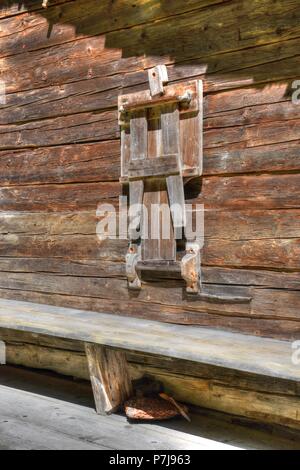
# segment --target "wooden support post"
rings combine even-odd
[[[100,345],[85,343],[85,347],[88,363],[97,413],[102,415],[111,413],[117,410],[132,394],[132,387],[125,353],[104,347]]]

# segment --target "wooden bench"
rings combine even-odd
[[[110,413],[116,410],[132,392],[126,357],[126,352],[133,351],[173,358],[250,373],[275,378],[300,382],[300,367],[293,364],[291,359],[293,350],[290,342],[245,335],[206,328],[170,324],[129,317],[64,308],[19,301],[0,300],[0,339],[2,330],[13,330],[84,342],[97,411],[100,414]]]

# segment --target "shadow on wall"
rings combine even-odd
[[[299,45],[299,32],[300,10],[297,6],[297,0],[285,2],[278,0],[203,0],[49,0],[49,8],[42,8],[42,0],[5,0],[0,7],[0,14],[8,8],[13,8],[14,12],[25,11],[36,12],[36,16],[41,16],[47,20],[48,30],[41,39],[38,29],[33,37],[27,40],[32,42],[25,45],[23,50],[39,49],[39,41],[45,41],[45,34],[48,39],[47,45],[59,44],[63,34],[69,42],[78,37],[104,35],[106,50],[120,50],[123,58],[131,58],[136,61],[136,70],[142,70],[159,63],[170,63],[170,79],[179,79],[185,76],[205,76],[206,91],[213,91],[275,81],[287,81],[286,77],[300,77]],[[19,47],[26,38],[26,33],[15,43],[15,47]],[[280,66],[272,64],[276,61],[281,61]],[[29,28],[35,25],[28,20]],[[285,92],[290,95],[290,90]]]

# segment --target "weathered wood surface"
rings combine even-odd
[[[93,409],[90,385],[71,381],[62,378],[6,366],[1,369],[0,386],[0,410],[1,414],[0,445],[1,450],[105,450],[111,451],[117,449],[121,451],[136,450],[174,450],[182,449],[182,451],[211,449],[218,450],[241,448],[278,448],[291,449],[296,448],[295,440],[289,441],[291,430],[281,434],[277,429],[276,437],[272,436],[275,427],[266,432],[259,424],[255,433],[251,427],[245,428],[242,424],[238,425],[230,418],[222,420],[221,416],[192,415],[193,423],[186,423],[181,419],[169,422],[168,427],[155,424],[139,423],[139,426],[128,423],[126,417],[121,415],[105,416],[97,416]]]
[[[102,48],[91,48],[91,38],[78,40],[77,38],[65,45],[66,38],[60,34],[62,44],[51,47],[51,36],[49,32],[50,17],[45,25],[41,35],[43,42],[41,49],[36,52],[46,58],[53,49],[58,51],[68,47],[76,54],[76,46],[83,47],[89,56],[89,62],[93,61],[90,68],[90,76],[94,75],[95,62],[101,67],[99,56],[105,55],[104,47],[108,49],[114,48],[116,55],[120,56],[118,49],[123,49],[123,59],[118,62],[125,63],[130,61],[132,57],[136,57],[135,61],[136,67],[141,64],[141,55],[144,62],[149,66],[155,61],[154,56],[162,56],[163,60],[167,58],[171,62],[195,58],[208,58],[219,52],[238,52],[240,59],[240,67],[249,60],[249,54],[242,54],[245,48],[250,49],[251,60],[255,56],[250,47],[267,45],[266,47],[281,46],[280,41],[299,37],[297,10],[293,7],[297,5],[296,0],[285,2],[272,3],[272,15],[268,15],[270,8],[270,0],[265,0],[255,7],[248,2],[244,1],[238,5],[239,21],[237,21],[237,3],[222,2],[209,8],[201,2],[200,8],[191,7],[183,8],[183,4],[180,0],[164,14],[165,19],[152,23],[161,15],[152,9],[150,21],[143,17],[144,7],[140,10],[143,20],[139,22],[133,19],[139,13],[129,6],[121,21],[131,22],[138,27],[129,30],[121,26],[117,31],[113,32],[99,30],[107,20],[107,16],[112,17],[111,8],[106,16],[102,11],[98,22],[95,18],[95,3],[92,9],[85,11],[85,17],[90,12],[89,20],[95,28],[106,34],[97,38],[99,45],[102,41]],[[71,3],[65,6],[65,10],[73,10],[75,18],[73,22],[78,36],[88,32],[85,28],[86,23]],[[16,62],[16,51],[23,47],[24,34],[19,34],[21,44],[13,45],[13,54],[6,59],[7,65],[11,62]],[[67,55],[70,59],[69,71],[63,70],[61,77],[68,73],[74,75],[73,67],[84,70],[87,77],[84,64],[72,62],[72,56]],[[43,85],[51,79],[41,69],[36,75],[43,81]],[[207,41],[195,41],[200,31],[205,33]],[[28,33],[33,45],[38,44],[30,27]],[[47,11],[41,11],[39,15],[47,17],[54,10],[50,7]],[[189,31],[188,35],[182,35],[181,41],[178,41],[178,31]],[[18,79],[28,80],[29,70],[27,74],[19,75]],[[58,14],[53,23],[59,28],[60,19]],[[165,46],[165,39],[167,31],[170,51]],[[70,29],[67,18],[62,20],[65,25],[64,29]],[[27,57],[17,57],[18,62],[26,61]],[[160,3],[156,1],[149,3],[149,12],[154,3]],[[122,13],[118,12],[115,17],[122,18]],[[97,34],[97,30],[89,29],[93,34]],[[221,16],[223,20],[222,24],[218,21]],[[189,8],[194,11],[184,11]],[[248,21],[250,14],[252,21]],[[18,76],[17,69],[14,75]],[[226,62],[230,63],[226,56]],[[256,63],[258,58],[256,53]],[[214,61],[219,60],[214,57]],[[32,85],[34,81],[30,80]]]
[[[131,379],[137,379],[146,374],[161,381],[170,394],[185,402],[189,402],[195,405],[217,410],[235,415],[243,416],[263,422],[265,427],[269,423],[278,424],[299,430],[299,388],[296,383],[276,378],[276,380],[263,376],[209,366],[169,358],[132,354],[128,355]],[[17,338],[12,336],[11,331],[3,337],[11,343],[7,343],[7,355],[8,363],[34,368],[53,370],[65,375],[88,380],[89,376],[86,359],[83,348],[79,351],[79,343],[70,342],[61,344],[56,340],[49,343],[49,338],[44,337],[42,343],[49,346],[38,346],[25,342],[30,341],[36,342],[36,338],[27,339],[29,337]]]
[[[109,347],[155,354],[238,370],[285,379],[299,381],[300,377],[299,368],[291,363],[291,342],[238,334],[221,332],[217,330],[196,328],[188,326],[170,325],[158,322],[143,320],[138,320],[139,324],[137,329],[137,320],[126,317],[93,312],[67,309],[24,302],[8,301],[2,299],[0,303],[0,328],[24,331],[86,342]]]
[[[213,450],[235,449],[290,450],[299,448],[299,436],[297,432],[270,425],[261,425],[250,420],[211,411],[199,410],[192,414],[192,424],[180,419],[168,422],[166,425],[141,423],[137,426],[129,423],[125,416],[118,415],[108,416],[97,416],[92,408],[92,398],[89,384],[67,380],[63,378],[7,366],[1,370],[0,389],[1,399],[0,403],[2,420],[0,434],[0,450],[42,449],[61,450],[101,450],[105,448],[123,450],[163,450],[182,449],[183,451],[208,449]]]
[[[85,0],[52,0],[46,10],[36,0],[8,1],[0,4],[0,78],[7,83],[7,103],[0,108],[0,296],[99,310],[104,306],[106,311],[169,321],[230,329],[258,335],[289,339],[299,337],[299,288],[300,126],[300,107],[291,103],[292,81],[300,77],[299,46],[299,10],[297,0],[277,1],[176,0],[169,2],[150,0],[138,3]],[[118,182],[120,171],[120,149],[117,110],[118,95],[145,90],[148,86],[148,68],[163,63],[167,65],[170,83],[199,79],[204,82],[204,175],[202,183],[187,189],[188,201],[205,203],[205,245],[202,256],[204,284],[207,290],[251,294],[253,300],[250,307],[203,301],[190,302],[182,298],[182,283],[165,279],[159,286],[147,281],[139,297],[129,298],[125,288],[124,261],[126,242],[106,241],[100,244],[96,236],[97,218],[95,214],[99,202],[109,202],[116,207],[121,188]]]
[[[106,348],[100,345],[86,343],[85,348],[91,382],[93,390],[97,413],[100,414],[109,414],[118,410],[123,403],[132,395],[132,387],[125,353],[121,351],[117,351]]]
[[[58,373],[83,379],[89,379],[88,365],[86,359],[84,342],[58,338],[52,338],[41,334],[37,334],[21,331],[17,331],[1,328],[1,338],[6,344],[8,363],[20,365],[27,367],[53,370]],[[138,370],[142,373],[150,373],[147,367],[156,369],[163,368],[176,375],[186,375],[215,381],[219,383],[235,384],[239,389],[257,391],[262,393],[271,391],[277,394],[299,396],[300,391],[298,382],[288,380],[253,374],[212,365],[208,365],[155,355],[133,352],[128,352],[126,355],[132,375],[134,370]]]
[[[198,192],[202,190],[197,199],[190,197],[187,202],[205,204],[206,209],[228,210],[245,209],[299,209],[300,197],[300,176],[296,173],[289,174],[263,175],[259,177],[255,175],[242,175],[221,177],[213,176],[203,179],[202,184],[193,189]],[[4,186],[0,188],[1,199],[0,204],[1,211],[34,211],[44,212],[63,211],[96,210],[98,205],[108,199],[116,203],[121,191],[120,184],[116,182],[90,182],[92,183],[51,185],[34,185]]]

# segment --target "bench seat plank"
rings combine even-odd
[[[296,381],[300,381],[300,367],[293,364],[291,359],[293,351],[291,342],[271,339],[207,328],[169,324],[155,321],[122,316],[18,301],[0,300],[0,328],[4,328],[81,341],[127,351],[135,351],[175,358],[247,372]]]

